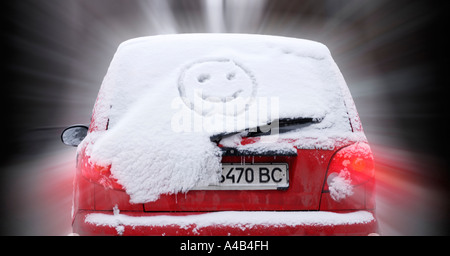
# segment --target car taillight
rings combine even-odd
[[[90,157],[84,153],[84,149],[82,153],[78,163],[81,168],[81,174],[91,182],[94,182],[105,187],[105,188],[119,190],[124,190],[124,189],[111,174],[111,166],[104,167],[96,164],[90,161]]]
[[[333,189],[333,186],[338,186],[343,187],[346,185],[354,187],[365,183],[374,177],[374,165],[373,156],[370,148],[367,143],[359,142],[361,143],[356,143],[341,149],[334,155],[328,167],[327,178],[324,187],[324,191],[329,191]],[[341,183],[343,184],[336,184]]]

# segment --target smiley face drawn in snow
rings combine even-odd
[[[215,114],[236,115],[241,113],[246,110],[253,101],[256,95],[257,83],[252,73],[241,65],[232,60],[224,58],[218,58],[194,62],[183,69],[178,81],[178,89],[181,97],[187,106],[201,115],[206,116]]]

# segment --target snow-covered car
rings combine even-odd
[[[373,157],[353,101],[345,81],[326,46],[312,41],[285,37],[239,34],[180,34],[152,36],[129,40],[119,46],[100,88],[89,127],[77,126],[70,127],[63,132],[62,139],[65,144],[77,146],[77,170],[74,185],[73,232],[83,235],[366,235],[377,232],[377,221],[375,216],[374,171]]]

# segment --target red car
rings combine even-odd
[[[65,144],[77,146],[77,170],[74,186],[73,231],[81,235],[367,235],[378,232],[375,214],[374,173],[373,157],[348,88],[327,47],[317,42],[284,37],[236,34],[183,34],[145,37],[130,40],[120,45],[112,61],[97,98],[89,128],[81,125],[66,128],[61,137]]]

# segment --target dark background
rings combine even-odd
[[[426,227],[420,225],[416,228],[391,225],[386,233],[397,235],[421,235],[448,234],[447,222],[448,212],[448,106],[448,25],[446,21],[448,6],[445,1],[403,0],[317,0],[215,1],[224,8],[209,9],[203,0],[162,1],[96,0],[68,0],[62,1],[40,0],[21,0],[17,1],[2,1],[1,100],[1,183],[2,205],[9,205],[3,213],[5,222],[14,222],[16,208],[8,195],[15,192],[20,175],[11,175],[17,170],[24,175],[33,170],[35,161],[69,150],[60,144],[59,135],[63,128],[71,124],[80,123],[88,124],[98,90],[117,46],[127,39],[148,35],[173,33],[213,32],[255,33],[298,37],[322,42],[329,47],[351,90],[367,136],[376,156],[396,162],[396,152],[413,166],[400,174],[414,177],[413,194],[427,195],[416,200],[433,201],[433,205],[425,203],[421,207],[436,208],[410,220],[414,222],[427,221]],[[3,225],[3,234],[42,234],[37,231],[16,230],[12,225]],[[403,209],[404,214],[408,214],[409,209]]]

